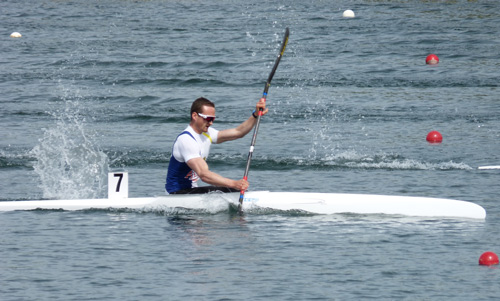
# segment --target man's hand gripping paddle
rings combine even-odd
[[[273,77],[281,59],[283,55],[288,42],[289,33],[289,29],[287,26],[285,33],[284,38],[282,42],[281,48],[277,58],[267,80],[263,94],[264,101],[266,100],[271,81]],[[248,175],[251,161],[258,131],[263,110],[261,108],[258,113],[257,121],[255,126],[253,135],[248,156],[246,167],[243,179],[248,180]],[[245,190],[241,190],[240,194],[238,210],[241,215],[242,213],[242,208],[244,197]]]

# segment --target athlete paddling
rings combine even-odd
[[[226,178],[214,172],[210,171],[205,159],[208,157],[210,149],[212,143],[216,144],[241,138],[251,131],[255,125],[257,120],[256,112],[263,108],[263,115],[269,111],[265,107],[265,98],[260,99],[256,106],[256,111],[245,121],[235,128],[223,130],[219,131],[211,127],[215,119],[215,104],[206,98],[201,97],[195,100],[191,107],[191,120],[189,126],[180,134],[174,142],[165,185],[167,193],[172,194],[201,193],[218,190],[223,191],[238,191],[246,190],[249,185],[248,181],[244,179],[236,180]],[[198,187],[198,179],[213,186]]]

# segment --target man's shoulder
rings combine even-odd
[[[188,139],[192,139],[196,140],[195,135],[192,135],[194,134],[188,131],[183,131],[183,132],[179,134],[178,138],[183,139],[183,138],[186,139],[186,138]],[[191,138],[188,138],[189,137]]]
[[[187,131],[183,131],[183,132],[179,134],[176,140],[176,144],[184,144],[188,143],[188,144],[192,143],[196,143],[197,141],[194,135],[191,133]]]
[[[185,139],[189,137],[191,137],[188,139],[192,139],[196,140],[197,134],[192,128],[193,127],[189,126],[183,130],[177,137],[177,139]]]
[[[189,130],[189,127],[188,127],[178,135],[174,143],[174,147],[180,147],[182,144],[183,146],[192,145],[193,143],[197,143],[196,134]]]

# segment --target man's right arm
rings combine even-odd
[[[195,171],[202,181],[208,184],[218,186],[228,187],[233,188],[239,190],[244,190],[248,189],[249,184],[247,180],[242,179],[238,181],[223,177],[220,175],[209,170],[208,163],[200,157],[190,159],[187,163],[190,168]]]

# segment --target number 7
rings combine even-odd
[[[123,177],[123,173],[116,173],[115,172],[114,177],[119,177],[119,179],[117,183],[116,190],[117,193],[118,191],[119,193],[121,184]]]

